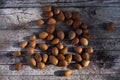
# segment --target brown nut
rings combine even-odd
[[[75,65],[74,63],[74,67],[79,70],[83,69],[82,68],[82,66],[81,65],[76,63]]]
[[[74,12],[72,16],[72,19],[79,19],[80,17],[80,13],[78,12]]]
[[[55,56],[51,56],[50,54],[49,59],[50,63],[54,64],[52,65],[57,65],[58,64],[58,60]]]
[[[36,62],[34,58],[31,57],[29,60],[29,64],[33,67],[37,66],[36,65]]]
[[[59,8],[55,8],[54,11],[54,12],[57,16],[61,11]]]
[[[29,55],[33,55],[34,53],[34,48],[30,47],[28,49],[28,53]]]
[[[89,40],[92,36],[88,33],[84,34],[83,33],[83,37],[84,37]]]
[[[42,57],[40,53],[35,53],[35,56],[36,62],[41,62],[42,61]]]
[[[115,28],[115,23],[111,22],[109,22],[106,27],[106,30],[111,31]]]
[[[86,52],[90,54],[92,54],[94,51],[92,47],[88,47],[90,48],[85,49]]]
[[[72,13],[69,11],[67,11],[63,14],[65,14],[66,19],[70,19],[72,17]]]
[[[82,29],[87,29],[88,26],[86,25],[88,24],[82,23],[81,26]]]
[[[74,51],[79,54],[82,53],[82,48],[80,46],[76,46],[75,48],[74,46]]]
[[[18,71],[22,69],[22,63],[20,62],[16,64],[15,69],[16,70]]]
[[[57,56],[59,52],[58,48],[57,47],[53,47],[52,50],[52,55]]]
[[[80,54],[75,54],[74,59],[75,61],[80,62],[82,61],[82,58]]]
[[[70,19],[66,21],[66,25],[69,27],[72,26],[73,22],[73,21],[74,20]]]
[[[40,19],[36,21],[36,25],[41,26],[45,23],[44,22],[42,19]]]
[[[45,43],[40,43],[40,46],[39,46],[41,50],[46,51],[48,49],[48,45]]]
[[[72,73],[72,71],[70,70],[65,70],[64,72],[64,76],[70,76]]]
[[[38,68],[40,69],[44,69],[45,67],[45,63],[41,62],[40,61],[37,65]]]
[[[65,20],[65,16],[64,16],[63,12],[60,12],[58,15],[58,20],[63,21]]]
[[[76,29],[76,33],[77,35],[81,35],[83,33],[82,29]]]
[[[16,57],[17,57],[21,56],[21,52],[20,51],[16,51],[11,54]]]
[[[89,32],[89,30],[87,29],[83,29],[83,34],[88,34]]]
[[[59,43],[61,41],[57,38],[53,39],[51,43],[54,44],[54,45]]]
[[[48,41],[49,39],[49,41],[53,39],[54,37],[54,35],[53,34],[49,34],[47,38]]]
[[[39,39],[43,39],[47,38],[48,34],[47,32],[40,32],[39,37],[41,38]]]
[[[58,60],[64,60],[65,58],[66,57],[62,54],[59,54],[57,57]]]
[[[35,41],[31,41],[30,43],[30,47],[35,48],[36,46],[36,39]]]
[[[47,5],[43,7],[43,11],[48,12],[52,10],[52,7],[49,5]]]
[[[36,40],[36,36],[35,35],[31,35],[33,36],[30,36],[30,40],[32,41]]]
[[[75,29],[79,28],[82,23],[81,20],[75,20],[73,24],[73,28]]]
[[[48,55],[47,54],[43,54],[42,56],[42,60],[45,64],[46,63],[48,59]]]
[[[55,25],[48,25],[47,29],[46,30],[47,32],[52,34],[55,30]]]
[[[66,48],[65,46],[64,48],[60,50],[60,53],[64,55],[65,54],[67,54],[68,50],[67,46]]]
[[[82,64],[83,67],[87,67],[89,65],[90,61],[91,60],[83,60],[81,64]]]
[[[89,60],[90,58],[90,57],[89,53],[85,52],[85,54],[84,52],[82,56],[84,60]]]
[[[76,37],[76,33],[74,31],[70,31],[69,34],[69,36],[68,36],[70,40],[74,39]]]
[[[61,30],[57,32],[57,35],[59,39],[63,40],[65,36],[64,32]]]
[[[56,24],[56,20],[53,18],[49,18],[47,24],[50,25]]]
[[[72,54],[67,54],[65,59],[69,64],[72,60]]]
[[[26,41],[22,41],[20,44],[20,47],[23,48],[24,48],[28,45],[28,41],[24,40]]]
[[[73,44],[78,44],[79,42],[79,38],[75,37],[77,38],[72,39],[71,42]]]
[[[69,63],[65,60],[61,60],[59,63],[59,66],[66,67],[68,64]]]
[[[57,45],[58,49],[63,49],[64,47],[62,43],[60,41]]]
[[[88,46],[88,40],[85,38],[80,38],[80,41],[81,45],[86,46]]]
[[[53,12],[51,11],[47,12],[45,12],[45,17],[49,18],[53,16]]]

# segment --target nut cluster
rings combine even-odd
[[[28,63],[33,67],[37,67],[39,69],[43,69],[46,67],[47,63],[49,63],[53,65],[64,67],[67,67],[70,63],[74,63],[73,67],[81,71],[82,67],[86,67],[89,65],[90,61],[90,56],[93,52],[93,48],[91,47],[87,47],[89,43],[89,39],[91,38],[87,24],[83,23],[80,19],[80,13],[78,12],[63,11],[59,8],[53,8],[50,6],[45,6],[44,8],[43,6],[44,16],[45,16],[47,20],[45,21],[42,19],[40,19],[36,21],[36,25],[42,27],[42,25],[47,24],[47,27],[45,31],[41,31],[39,34],[39,39],[41,39],[46,42],[43,42],[37,43],[37,39],[36,35],[34,35],[30,36],[29,41],[26,41],[26,40],[20,43],[20,47],[23,48],[27,48],[27,55],[31,57],[28,59]],[[57,30],[57,21],[59,21],[65,23],[67,29],[68,27],[69,29],[69,31],[61,30]],[[67,39],[70,44],[73,44],[73,51],[69,50],[69,48],[68,46],[64,44],[64,40]],[[12,53],[13,56],[18,57],[22,55],[22,52],[20,51],[16,51]],[[70,70],[65,70],[64,72],[64,76],[68,76],[72,74],[72,71]],[[19,71],[22,67],[22,63],[20,62],[16,65],[15,69]],[[39,49],[43,52],[37,53],[39,52],[35,52],[36,45],[39,45]],[[68,34],[65,33],[68,32]],[[49,44],[50,46],[47,45]]]

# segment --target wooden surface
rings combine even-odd
[[[120,26],[120,0],[1,0],[0,3],[0,55],[0,80],[64,80],[68,79],[75,80],[119,80],[120,78]],[[91,35],[92,33],[92,38],[90,41],[89,46],[92,46],[95,50],[94,54],[91,57],[91,61],[90,66],[79,71],[77,70],[73,70],[73,72],[72,76],[68,77],[63,77],[59,76],[61,70],[69,69],[71,67],[65,68],[63,68],[50,65],[45,68],[47,69],[42,70],[34,69],[27,65],[26,58],[24,57],[17,58],[9,56],[10,53],[17,50],[21,50],[18,46],[18,43],[24,40],[28,40],[28,37],[33,34],[37,34],[41,31],[45,29],[46,26],[41,27],[41,28],[35,25],[34,20],[40,19],[42,18],[41,13],[42,15],[42,7],[45,5],[51,5],[55,7],[59,6],[62,10],[79,11],[81,14],[81,20],[86,23],[88,23],[90,30]],[[115,30],[111,32],[105,31],[104,28],[104,23],[111,22],[109,21],[115,22],[116,26]],[[22,70],[18,71],[20,72],[14,70],[14,64],[20,61],[21,60],[22,60],[24,65]],[[57,23],[58,27],[60,27],[59,29],[67,28],[64,25],[60,26],[60,23]],[[70,45],[66,39],[65,41],[67,46],[72,46],[71,43]],[[22,50],[25,54],[27,50]],[[42,41],[38,40],[38,43]],[[35,50],[38,51],[40,50]]]

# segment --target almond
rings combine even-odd
[[[44,51],[46,51],[48,49],[48,45],[45,43],[40,43],[40,49]]]
[[[22,41],[20,44],[20,47],[23,48],[24,48],[28,45],[28,41],[24,40],[26,41]]]
[[[50,25],[56,24],[56,20],[53,18],[49,18],[47,24]]]
[[[40,32],[39,36],[42,40],[43,39],[47,38],[48,34],[47,32]]]

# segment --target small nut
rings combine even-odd
[[[48,12],[52,10],[52,7],[49,5],[47,5],[43,7],[43,11]]]
[[[47,24],[50,25],[56,24],[56,20],[53,18],[49,18]]]
[[[90,48],[85,49],[86,52],[90,54],[92,54],[94,51],[92,47],[88,47]]]
[[[69,34],[69,36],[68,36],[70,40],[74,39],[76,37],[76,33],[74,31],[70,31]]]
[[[64,32],[61,30],[57,32],[57,35],[59,39],[63,40],[65,36]]]
[[[57,56],[59,52],[58,48],[57,47],[53,47],[52,50],[52,55]]]
[[[54,45],[59,43],[61,41],[57,38],[53,39],[51,43],[54,44]]]
[[[88,46],[88,40],[85,38],[80,38],[80,41],[81,45],[86,46]]]
[[[115,23],[111,22],[109,22],[106,27],[106,30],[110,31],[114,30],[115,26]]]
[[[40,69],[44,69],[45,67],[45,63],[41,62],[40,61],[37,65],[38,68]]]
[[[81,26],[82,29],[87,29],[88,26],[86,25],[88,24],[82,23]]]
[[[36,65],[36,62],[34,58],[31,57],[29,60],[29,64],[33,67],[37,66]]]
[[[58,15],[58,20],[63,21],[65,20],[65,16],[64,16],[63,12],[60,12]]]
[[[61,60],[59,63],[59,66],[66,67],[68,64],[69,63],[65,60]]]
[[[47,32],[40,32],[39,36],[42,40],[43,39],[47,38],[48,34]]]
[[[72,19],[76,19],[76,20],[80,18],[80,13],[78,12],[74,12],[72,16]]]
[[[51,56],[50,54],[49,59],[50,63],[54,64],[52,65],[57,65],[58,64],[58,60],[55,56]]]
[[[54,12],[57,16],[61,11],[59,8],[55,8],[54,11]]]
[[[25,48],[28,44],[28,41],[24,40],[26,41],[21,42],[20,45],[21,48]]]
[[[64,47],[62,43],[60,41],[57,45],[58,49],[63,49]]]
[[[65,60],[70,63],[72,60],[72,54],[68,54],[67,53],[66,58]]]
[[[71,43],[74,44],[78,44],[79,42],[79,38],[75,37],[77,38],[72,39]]]
[[[82,56],[84,60],[89,60],[90,58],[90,57],[89,53],[85,52],[85,54],[84,52]]]
[[[75,61],[80,62],[82,61],[82,58],[80,54],[75,54],[74,59]]]
[[[36,40],[36,36],[35,35],[31,35],[33,36],[30,36],[30,40],[32,41]]]
[[[41,26],[45,23],[44,22],[42,19],[40,19],[36,21],[36,25]]]
[[[20,62],[16,64],[15,69],[16,70],[18,71],[22,69],[22,63]]]
[[[28,49],[28,53],[29,55],[33,55],[34,53],[34,48],[30,47]]]
[[[48,45],[45,43],[40,43],[40,49],[44,51],[46,51],[48,49]]]
[[[83,33],[83,37],[84,37],[89,40],[91,37],[92,36],[88,33],[84,34]]]
[[[74,46],[74,51],[79,54],[82,53],[82,48],[80,46],[76,46],[75,48]]]
[[[72,26],[73,22],[73,21],[74,20],[70,19],[66,21],[66,25],[69,27]]]
[[[81,64],[82,64],[83,67],[87,67],[89,65],[90,61],[91,60],[83,60]]]
[[[65,46],[64,48],[60,50],[60,53],[64,55],[65,54],[67,54],[68,50],[67,46],[66,48]]]
[[[66,57],[62,54],[60,54],[57,56],[58,60],[64,60],[65,58]]]
[[[65,70],[64,72],[64,76],[70,76],[72,73],[72,71],[70,70]]]
[[[36,62],[41,62],[42,61],[42,57],[40,53],[35,53],[35,56]]]
[[[11,54],[16,57],[17,57],[21,56],[21,52],[20,51],[16,51]]]
[[[53,39],[54,37],[54,35],[50,34],[49,34],[47,38],[48,41],[49,39],[49,41]]]
[[[46,30],[47,32],[52,34],[55,30],[55,25],[48,25],[47,29]]]
[[[30,43],[30,47],[35,48],[36,46],[36,39],[35,41],[31,41]]]
[[[83,29],[83,34],[88,34],[89,32],[89,30],[87,29]]]
[[[76,29],[76,33],[77,35],[81,35],[83,33],[82,29]]]
[[[81,20],[75,20],[73,24],[73,28],[75,29],[79,28],[82,23]]]
[[[47,12],[45,12],[45,17],[49,18],[53,16],[53,12],[51,11]]]
[[[70,19],[72,17],[72,13],[69,11],[67,11],[63,14],[65,14],[66,19]]]
[[[45,64],[46,63],[48,59],[48,55],[47,54],[43,54],[42,56],[42,60]]]
[[[74,63],[74,67],[79,70],[83,69],[82,68],[82,66],[81,65],[76,63],[75,65]]]

